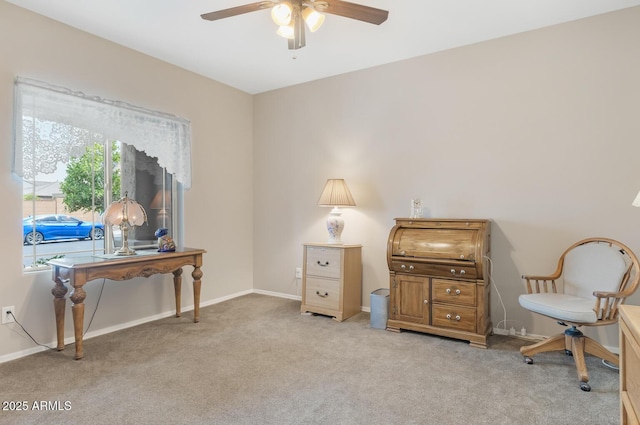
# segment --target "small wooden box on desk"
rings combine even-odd
[[[640,306],[628,305],[621,305],[620,310],[619,324],[620,330],[620,400],[621,423],[624,425],[638,425],[640,422],[640,390]]]
[[[362,268],[361,245],[347,245],[312,243],[304,244],[303,261],[302,300],[301,313],[311,312],[333,317],[336,321],[342,321],[360,312],[362,303]]]

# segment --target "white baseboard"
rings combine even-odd
[[[297,295],[286,294],[277,292],[267,291],[258,289],[254,289],[249,292],[250,293],[254,293],[276,297],[294,300],[301,301],[301,296]]]
[[[522,339],[527,341],[536,342],[541,341],[547,337],[539,335],[534,334],[530,334],[522,335],[517,331],[513,334],[510,333],[509,330],[500,328],[493,328],[492,330],[495,335],[499,335],[508,336],[515,338]]]

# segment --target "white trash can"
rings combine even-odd
[[[372,292],[370,298],[370,322],[372,328],[382,329],[386,329],[388,317],[389,301],[389,289],[381,288]]]

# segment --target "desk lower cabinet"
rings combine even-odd
[[[304,244],[303,261],[302,299],[301,313],[312,312],[333,317],[336,321],[342,321],[360,312],[362,303],[362,272],[361,245],[311,244]]]
[[[640,306],[626,305],[621,305],[620,310],[619,324],[620,326],[620,401],[621,423],[624,425],[638,425],[640,421],[640,312]]]

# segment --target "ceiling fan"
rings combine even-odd
[[[340,0],[274,0],[272,1],[261,1],[221,10],[200,15],[203,19],[212,21],[261,10],[271,9],[272,18],[279,27],[277,34],[288,39],[288,49],[298,49],[305,46],[305,35],[304,24],[306,23],[311,32],[315,32],[322,24],[324,20],[324,12],[378,25],[387,20],[389,11]]]

